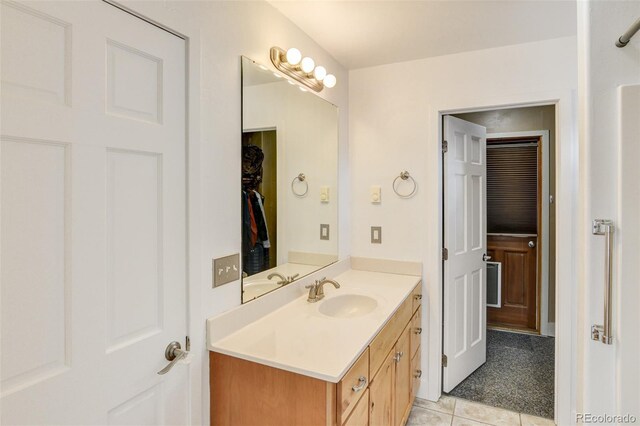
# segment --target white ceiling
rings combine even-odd
[[[267,0],[318,43],[348,69],[352,69],[462,52],[576,35],[576,5],[574,1],[518,0],[487,1],[481,0],[463,1],[451,0],[447,1],[357,0]]]

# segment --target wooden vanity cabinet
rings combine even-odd
[[[420,354],[421,284],[418,284],[339,382],[331,383],[210,351],[211,424],[241,426],[273,425],[376,426],[404,425],[408,418],[420,381]]]

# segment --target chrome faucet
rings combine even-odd
[[[316,280],[315,283],[307,286],[305,288],[309,289],[309,295],[307,301],[311,303],[314,303],[324,298],[325,294],[323,288],[324,284],[329,283],[333,285],[336,289],[340,288],[340,284],[334,280],[328,279],[326,277],[319,280]]]
[[[286,277],[279,273],[275,272],[276,273],[272,273],[267,276],[267,279],[271,280],[272,278],[277,277],[280,279],[277,283],[279,285],[284,285],[289,283]]]
[[[281,280],[276,283],[279,285],[285,285],[290,283],[294,281],[299,275],[299,273],[297,273],[291,276],[286,277],[279,273],[275,272],[270,274],[266,278],[270,280],[274,277],[277,277]]]

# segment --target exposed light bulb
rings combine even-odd
[[[301,52],[296,48],[291,48],[287,50],[286,55],[286,60],[289,64],[294,65],[296,65],[301,61],[302,57]]]
[[[329,75],[326,75],[323,81],[324,86],[328,88],[332,88],[336,85],[337,81],[335,76],[331,74],[327,74]]]
[[[325,68],[321,66],[317,66],[314,70],[313,75],[314,73],[314,76],[317,81],[321,81],[326,77],[327,73]]]
[[[310,73],[314,70],[315,64],[314,60],[310,57],[306,57],[302,59],[300,66],[302,71],[306,73]]]

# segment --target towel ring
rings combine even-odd
[[[291,183],[291,187],[292,191],[296,196],[301,197],[305,196],[308,192],[309,187],[306,178],[305,174],[301,173],[293,179]],[[301,182],[305,184],[305,189],[303,193],[297,193],[294,186],[296,182],[297,181]]]
[[[417,184],[415,180],[408,171],[402,171],[393,181],[392,187],[394,191],[399,197],[404,198],[408,198],[412,197],[415,193],[417,189]],[[396,184],[399,178],[404,181],[410,180],[413,184],[413,188],[410,193],[406,194],[399,193],[396,188]]]

